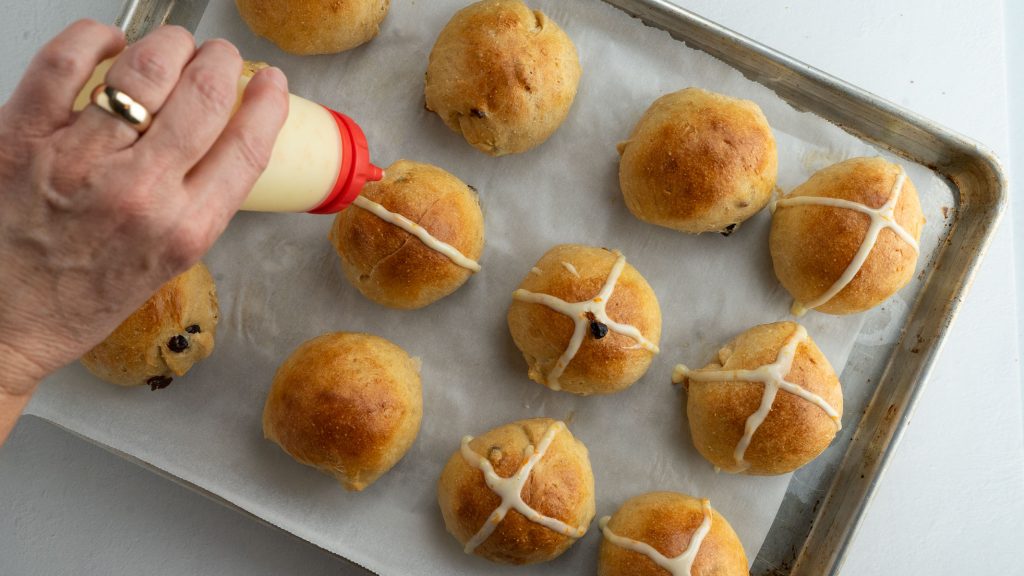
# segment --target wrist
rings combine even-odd
[[[23,396],[30,396],[42,378],[46,376],[46,372],[41,366],[26,355],[7,343],[0,342],[0,402]]]

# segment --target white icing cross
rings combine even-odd
[[[426,229],[402,215],[390,211],[381,205],[362,196],[358,196],[354,202],[355,205],[374,214],[383,220],[400,228],[418,238],[423,244],[447,257],[457,265],[478,273],[482,268],[477,262],[465,256],[454,247],[432,236]]]
[[[636,327],[611,320],[607,315],[606,308],[626,263],[625,256],[616,250],[617,259],[604,285],[596,297],[586,301],[571,303],[547,294],[536,293],[518,288],[513,294],[513,298],[523,302],[543,305],[572,319],[576,325],[567,348],[545,378],[547,386],[554,390],[560,390],[559,378],[580,349],[591,322],[599,322],[607,326],[610,331],[629,337],[636,341],[637,345],[655,354],[659,354],[659,348],[644,337]]]
[[[469,436],[462,438],[461,451],[463,458],[483,472],[486,484],[496,494],[501,497],[501,504],[494,510],[481,528],[466,544],[464,549],[465,553],[470,554],[491,535],[512,508],[531,521],[559,533],[572,538],[581,538],[585,533],[588,526],[584,525],[577,528],[572,527],[558,520],[541,514],[526,504],[522,497],[521,493],[535,466],[544,456],[557,433],[565,427],[563,422],[557,421],[548,428],[536,449],[531,445],[527,447],[524,454],[528,458],[524,465],[513,475],[507,478],[499,477],[489,460],[472,450],[469,445],[473,438]]]
[[[871,222],[860,247],[853,259],[843,273],[830,288],[817,298],[807,303],[794,302],[792,313],[800,317],[808,310],[824,305],[841,292],[854,278],[866,262],[877,241],[882,230],[887,228],[891,230],[913,248],[915,252],[919,252],[918,241],[896,221],[895,210],[907,177],[905,170],[900,166],[899,171],[888,200],[882,207],[875,209],[864,204],[841,199],[824,197],[801,196],[777,199],[771,207],[772,214],[780,207],[803,205],[817,205],[854,210],[870,216]]]
[[[746,419],[744,434],[734,450],[734,459],[738,467],[735,471],[740,472],[748,468],[749,464],[743,458],[754,434],[768,416],[780,388],[818,406],[835,422],[838,431],[842,428],[840,415],[822,398],[798,385],[784,380],[791,370],[799,344],[809,337],[804,326],[797,325],[796,329],[780,350],[775,361],[771,364],[761,366],[753,370],[690,370],[684,365],[677,365],[673,373],[673,383],[680,384],[686,380],[702,382],[763,382],[764,390],[759,408]]]
[[[703,541],[710,530],[712,522],[712,513],[709,500],[701,499],[703,520],[692,536],[686,550],[672,558],[668,558],[647,543],[614,534],[607,526],[611,517],[605,516],[599,521],[599,525],[605,538],[613,544],[644,555],[674,576],[691,576],[692,566]]]

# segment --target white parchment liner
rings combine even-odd
[[[331,216],[240,214],[206,259],[218,283],[222,317],[215,356],[162,392],[118,388],[97,381],[76,364],[44,383],[29,411],[189,481],[297,535],[382,574],[488,574],[517,572],[464,554],[444,528],[434,495],[438,474],[464,434],[478,435],[502,423],[538,415],[564,419],[589,448],[596,479],[598,515],[611,514],[626,498],[651,490],[676,490],[707,498],[736,528],[752,561],[763,541],[788,485],[789,476],[766,478],[716,474],[692,447],[682,411],[682,394],[668,383],[674,363],[703,366],[730,337],[756,324],[788,318],[789,298],[773,277],[767,247],[769,216],[765,210],[727,239],[716,234],[693,237],[641,223],[626,210],[618,188],[616,143],[625,138],[648,105],[658,96],[690,85],[756,100],[771,121],[779,144],[779,186],[787,191],[830,162],[878,152],[817,117],[795,111],[768,90],[743,78],[729,67],[596,0],[531,0],[567,31],[578,47],[584,72],[577,100],[565,125],[543,146],[523,155],[493,159],[474,150],[423,107],[422,84],[428,54],[439,31],[465,0],[396,0],[377,40],[338,56],[292,57],[252,35],[238,18],[232,1],[211,2],[198,36],[223,36],[238,44],[248,58],[268,61],[285,69],[294,92],[349,114],[364,127],[378,165],[406,158],[440,165],[480,190],[488,231],[482,271],[452,296],[419,312],[392,311],[369,302],[345,281],[327,239]],[[301,342],[326,331],[367,331],[392,340],[423,360],[424,418],[419,439],[400,464],[363,494],[348,494],[330,478],[296,463],[262,437],[260,415],[276,366]],[[511,341],[504,317],[514,288],[547,248],[567,241],[621,249],[656,290],[665,317],[661,353],[646,376],[625,393],[586,399],[551,391],[526,379],[526,365]],[[801,320],[838,371],[844,366],[865,316],[830,317],[813,312]],[[921,246],[926,257],[935,247],[942,217],[939,199],[948,199],[943,183],[924,167],[904,164],[920,191],[929,223]],[[595,520],[588,535],[557,561],[518,572],[534,574],[594,573],[599,535]],[[843,422],[853,426],[860,414],[847,414]]]

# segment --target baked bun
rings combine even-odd
[[[644,375],[657,352],[661,333],[661,312],[655,293],[640,273],[626,262],[623,254],[606,249],[572,244],[555,246],[542,257],[513,294],[513,301],[508,313],[508,323],[513,339],[528,363],[528,374],[531,379],[554,390],[563,390],[582,395],[614,393],[627,388]]]
[[[208,269],[200,262],[185,272],[166,283],[137,310],[117,327],[106,339],[83,356],[80,361],[91,373],[108,382],[122,386],[149,385],[153,391],[170,385],[174,377],[183,376],[197,363],[211,355],[214,349],[219,310],[214,281]]]
[[[345,51],[370,41],[378,34],[380,24],[388,13],[390,0],[344,0],[338,1],[316,0],[236,0],[237,7],[242,18],[254,33],[268,39],[286,52],[299,55],[328,54]]]
[[[454,292],[481,268],[477,262],[484,249],[484,220],[476,192],[456,177],[435,166],[401,160],[389,167],[383,180],[367,184],[353,206],[337,215],[330,233],[330,239],[338,254],[346,277],[365,296],[382,305],[400,309],[414,309],[426,306]]]
[[[794,313],[802,314],[808,309],[839,315],[865,311],[888,299],[907,284],[914,275],[919,253],[918,241],[925,223],[916,189],[901,166],[876,157],[850,159],[818,171],[809,180],[775,203],[770,235],[770,250],[776,276],[795,300]]]
[[[422,395],[418,361],[411,358],[398,346],[380,337],[356,333],[330,333],[313,339],[301,345],[278,369],[264,409],[263,426],[265,437],[279,445],[296,460],[334,476],[348,490],[361,491],[393,467],[411,447],[419,431],[422,415]]]
[[[739,335],[718,352],[718,360],[699,370],[691,370],[682,365],[676,367],[673,380],[687,387],[687,416],[693,441],[698,451],[717,468],[729,472],[759,475],[773,475],[791,472],[809,462],[827,448],[841,427],[843,400],[839,379],[826,358],[803,327],[792,321],[756,326]]]
[[[438,499],[447,530],[463,545],[465,553],[473,553],[495,562],[509,564],[528,564],[548,561],[560,555],[586,533],[595,513],[594,480],[586,447],[572,435],[563,422],[542,418],[519,421],[498,427],[478,438],[464,437],[460,449],[451,457],[442,472],[438,487]]]
[[[770,200],[777,176],[777,154],[774,136],[763,113],[755,102],[737,99],[695,88],[688,88],[659,98],[650,106],[634,129],[629,139],[617,146],[621,155],[619,175],[620,185],[627,207],[637,218],[650,223],[688,233],[721,232],[728,235],[741,223],[760,211]]]
[[[600,525],[603,535],[599,557],[598,576],[748,576],[748,563],[741,542],[726,519],[711,507],[709,501],[674,492],[652,492],[628,499],[613,516],[601,518]]]
[[[469,144],[492,156],[524,152],[546,141],[566,118],[577,91],[581,70],[575,46],[562,29],[539,10],[532,10],[519,0],[483,0],[458,11],[442,31],[430,54],[425,87],[426,109],[437,113],[450,129],[463,135]]]

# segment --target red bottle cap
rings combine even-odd
[[[331,114],[337,123],[342,143],[342,157],[338,177],[332,190],[323,202],[308,213],[319,214],[330,214],[339,212],[349,206],[361,192],[366,182],[381,180],[384,175],[383,170],[370,162],[370,155],[365,135],[360,127],[349,117],[325,107]]]

